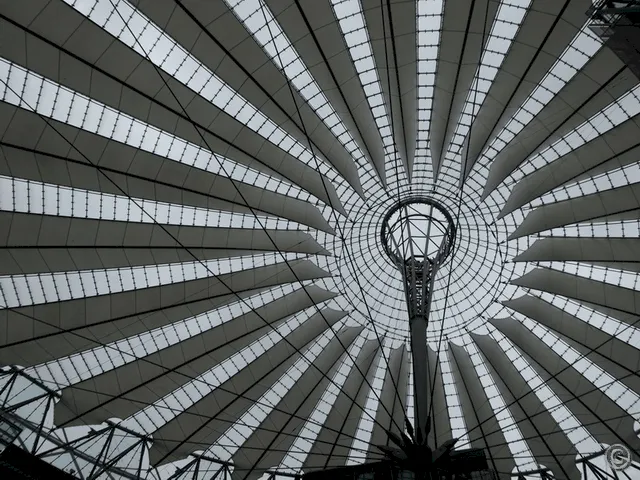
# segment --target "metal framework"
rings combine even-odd
[[[591,29],[606,42],[607,46],[613,50],[616,54],[633,72],[640,79],[640,0],[600,0],[593,5],[587,13],[592,19]]]
[[[607,450],[604,449],[600,451],[577,460],[576,463],[582,475],[583,479],[590,478],[586,475],[590,474],[599,480],[635,480],[640,474],[640,468],[632,462],[627,469],[617,471],[611,469],[607,471],[593,461],[606,455]],[[540,480],[553,480],[556,478],[548,467],[526,472],[522,472],[518,474],[517,480],[524,480],[531,475],[539,475]]]
[[[640,14],[640,1],[636,0],[601,0],[595,2],[589,11],[590,16],[594,22],[591,27],[614,28],[617,22],[625,18],[634,19],[634,15],[636,16]]]
[[[453,248],[456,235],[456,227],[452,217],[442,204],[427,197],[412,197],[401,201],[388,211],[382,222],[381,239],[384,250],[402,275],[409,317],[411,344],[413,359],[415,418],[416,429],[426,432],[430,428],[429,411],[429,389],[426,335],[431,300],[434,282],[438,269],[446,260]]]

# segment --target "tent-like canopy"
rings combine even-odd
[[[611,444],[627,447],[636,462],[640,448],[640,81],[590,28],[590,0],[7,0],[0,2],[0,363],[1,436],[79,478],[218,479],[253,480],[265,475],[283,476],[380,459],[376,444],[388,442],[385,429],[398,432],[413,414],[411,357],[403,280],[380,244],[380,227],[385,214],[403,199],[426,195],[446,207],[457,225],[454,251],[438,271],[427,333],[433,445],[460,436],[459,447],[482,448],[499,478],[592,479],[594,468],[612,473],[603,453]],[[635,462],[625,474],[639,475]]]

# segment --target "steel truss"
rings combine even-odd
[[[85,480],[102,478],[136,480],[232,480],[233,471],[240,469],[232,463],[223,461],[198,452],[192,454],[186,459],[156,468],[149,468],[148,455],[153,439],[124,427],[114,420],[92,427],[75,427],[56,429],[53,424],[53,408],[61,395],[27,374],[21,368],[11,367],[0,371],[0,448],[12,444],[51,464],[77,477]],[[625,471],[606,470],[593,461],[606,455],[606,448],[576,461],[585,479],[587,475],[598,480],[634,480],[640,476],[640,467],[632,463]],[[549,468],[518,472],[512,478],[523,480],[528,476],[536,475],[542,480],[551,480],[555,478]],[[268,469],[265,480],[300,480],[302,475]],[[69,429],[85,429],[83,434],[73,436],[69,435]]]
[[[590,26],[591,30],[602,39],[609,48],[629,67],[636,77],[640,78],[640,0],[599,0],[586,12],[592,20]]]

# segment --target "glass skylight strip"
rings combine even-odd
[[[524,358],[509,339],[488,323],[490,334],[501,347],[529,386],[563,431],[579,453],[587,455],[601,450],[600,445],[573,415],[560,399],[553,392]]]
[[[188,226],[200,226],[224,228],[255,229],[307,230],[308,228],[290,220],[256,215],[221,211],[109,194],[15,178],[0,175],[0,211],[5,211],[87,219]]]
[[[640,328],[629,325],[620,321],[615,318],[588,307],[574,300],[545,292],[536,292],[536,296],[546,301],[567,313],[592,326],[636,348],[640,348]]]
[[[554,203],[569,199],[577,199],[583,196],[609,191],[635,184],[640,182],[640,163],[636,163],[603,173],[603,174],[560,187],[531,202],[531,208]],[[637,221],[623,222],[618,221],[609,223],[612,227],[617,229],[614,225],[621,227],[623,223],[633,228],[637,228]],[[632,233],[628,234],[620,233],[610,234],[606,230],[599,236],[638,236]],[[597,235],[597,227],[594,226],[594,230],[590,236]],[[594,222],[602,222],[602,220],[597,220]]]
[[[381,408],[379,394],[382,390],[387,369],[387,363],[386,359],[390,358],[391,350],[391,341],[383,338],[383,351],[379,356],[373,380],[365,402],[364,408],[361,413],[360,418],[346,465],[353,465],[363,463],[362,452],[368,451],[371,438],[378,409]]]
[[[541,168],[584,145],[590,141],[602,135],[640,113],[640,85],[629,91],[583,123],[542,151],[532,156],[526,161],[512,174],[512,178],[516,180]]]
[[[302,354],[295,362],[260,398],[236,423],[225,432],[223,436],[208,449],[206,453],[224,461],[229,461],[245,441],[255,432],[284,397],[295,385],[327,346],[335,334],[331,331],[327,330],[314,340],[312,344],[302,350]],[[340,328],[342,321],[334,327]],[[236,445],[232,447],[226,445]]]
[[[584,278],[604,283],[634,290],[640,290],[640,274],[636,272],[624,270],[621,263],[619,269],[614,267],[605,267],[588,263],[565,261],[553,261],[545,262],[541,261],[536,263],[541,266]]]
[[[569,199],[579,198],[583,196],[620,188],[640,182],[640,162],[638,162],[615,169],[609,171],[602,174],[559,187],[531,202],[531,207],[553,203]]]
[[[94,100],[4,59],[0,58],[0,100],[52,119],[153,154],[247,184],[258,186],[267,190],[315,203],[317,199],[296,186],[242,165],[220,155],[216,154]],[[99,159],[89,159],[96,163]]]
[[[465,347],[469,354],[477,374],[486,394],[494,414],[507,443],[507,445],[513,457],[517,467],[521,471],[534,470],[538,468],[533,460],[533,456],[528,446],[524,440],[522,433],[516,423],[505,403],[474,342],[469,342]]]
[[[296,473],[300,471],[322,428],[350,372],[354,366],[355,361],[364,345],[366,339],[366,335],[359,335],[349,349],[349,354],[340,359],[340,366],[310,416],[308,420],[301,429],[297,437],[278,467],[278,471]]]
[[[593,222],[588,222],[556,228],[547,231],[541,236],[556,237],[567,237],[576,238],[580,237],[593,238],[618,237],[623,238],[640,238],[640,223],[638,220],[612,221],[603,221],[598,219]]]
[[[274,264],[284,261],[291,261],[307,256],[295,253],[268,253],[234,257],[221,259],[132,267],[20,275],[0,276],[0,308],[11,308],[92,297],[191,281]]]
[[[45,383],[51,383],[53,389],[60,389],[96,376],[157,352],[215,328],[300,289],[291,284],[286,284],[229,304],[177,322],[147,331],[143,333],[65,357],[53,360],[27,369],[25,373],[34,377]]]
[[[414,176],[426,177],[426,181],[431,181],[432,171],[429,148],[429,135],[434,93],[434,89],[443,13],[443,0],[418,0],[417,5],[417,70],[418,74],[417,87],[418,101],[417,124],[417,138],[414,165]]]
[[[483,52],[481,61],[478,67],[455,131],[448,149],[454,153],[458,154],[469,131],[507,54],[531,3],[531,0],[502,0],[499,7],[486,45]]]
[[[640,397],[623,383],[615,379],[596,364],[574,349],[549,329],[526,317],[522,316],[522,322],[527,328],[565,361],[572,365],[574,369],[588,380],[622,409],[640,421]]]
[[[440,348],[440,353],[438,357],[444,390],[446,404],[449,415],[452,437],[459,439],[460,444],[469,444],[470,440],[467,431],[468,431],[462,410],[459,396],[457,392],[457,386],[451,370],[451,364],[450,353],[446,346],[444,338]],[[439,348],[436,345],[436,354]]]
[[[391,187],[402,178],[405,178],[398,153],[395,147],[395,143],[382,89],[377,70],[362,8],[359,0],[330,0],[355,68],[358,75],[383,143],[386,158],[392,161],[391,165],[387,167],[387,178]]]
[[[273,347],[285,337],[299,327],[312,315],[318,311],[314,306],[294,315],[246,347],[231,356],[201,375],[179,387],[172,392],[124,420],[123,424],[150,434],[178,416],[182,412],[188,409],[211,392],[217,387],[223,384]],[[223,439],[219,439],[221,443],[225,443]]]
[[[526,127],[529,123],[582,68],[602,46],[602,40],[593,33],[588,27],[589,20],[582,28],[532,93],[517,111],[507,124],[493,140],[481,155],[479,164],[483,165],[491,160],[519,133]]]
[[[303,163],[312,167],[324,175],[334,170],[320,155],[321,162],[316,161],[312,152],[258,110],[164,32],[125,0],[63,0],[68,4],[126,45],[180,82],[247,127]]]
[[[407,390],[406,399],[405,397],[406,405],[406,416],[411,422],[415,418],[414,403],[414,384],[413,373],[409,374],[408,375]],[[413,372],[413,357],[410,353],[405,357],[407,362],[407,372]],[[441,373],[440,369],[437,373]]]
[[[368,169],[367,163],[363,153],[326,97],[286,35],[263,0],[225,0],[245,27],[255,38],[310,106],[327,127],[349,153],[360,168]]]

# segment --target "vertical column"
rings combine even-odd
[[[414,397],[415,427],[421,429],[424,435],[428,419],[429,391],[429,385],[427,363],[427,346],[426,342],[427,316],[423,315],[412,316],[410,320],[411,348],[413,359]]]

